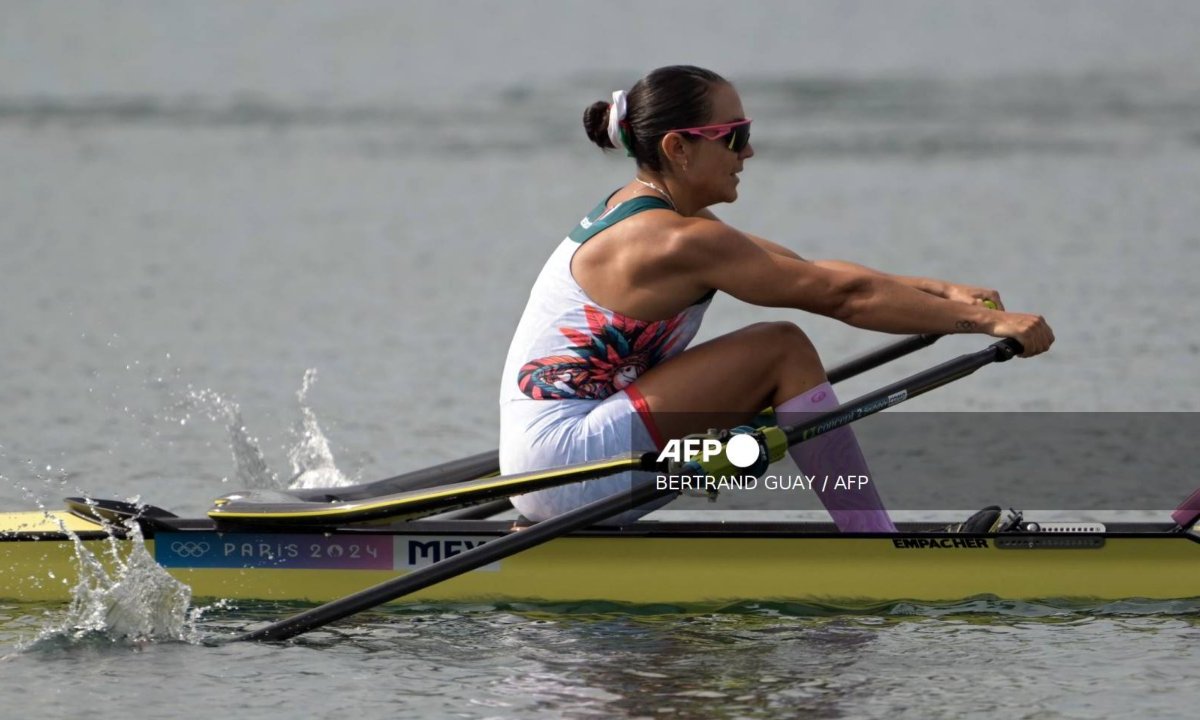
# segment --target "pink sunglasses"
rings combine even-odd
[[[736,153],[740,153],[748,144],[750,139],[750,125],[752,120],[748,118],[734,122],[671,130],[670,132],[686,133],[703,137],[710,140],[717,140],[729,135],[731,136],[726,147]]]

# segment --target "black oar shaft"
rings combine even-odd
[[[808,422],[783,428],[790,445],[796,444],[930,391],[940,386],[969,375],[989,363],[1006,361],[1023,351],[1020,343],[1012,339],[1003,339],[980,351],[963,355],[916,374],[880,389],[866,394]]]
[[[242,635],[236,640],[269,641],[286,640],[308,631],[412,593],[499,560],[571,532],[597,523],[622,512],[668,495],[675,494],[674,490],[659,490],[653,478],[637,482],[630,492],[621,492],[491,541],[458,555],[397,578]],[[648,468],[652,466],[656,458],[653,452],[644,456]]]
[[[848,360],[827,371],[827,378],[830,383],[837,383],[873,369],[933,344],[943,336],[934,334],[925,334],[906,337],[902,340],[885,345]]]
[[[336,488],[298,489],[288,491],[302,500],[314,502],[349,502],[407,491],[451,484],[485,477],[499,471],[498,451],[493,450],[369,483]],[[910,336],[866,352],[829,369],[826,374],[830,383],[837,383],[881,366],[932,344],[942,336],[929,334]]]

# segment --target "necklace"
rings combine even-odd
[[[646,187],[656,191],[665,197],[673,210],[677,210],[676,206],[669,192],[663,188],[652,182],[644,180],[635,175],[635,180]]]

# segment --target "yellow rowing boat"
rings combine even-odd
[[[945,533],[932,524],[903,524],[896,536],[839,535],[831,524],[804,522],[710,522],[642,521],[625,527],[575,532],[431,586],[405,599],[417,601],[608,601],[628,603],[721,604],[750,600],[809,602],[850,607],[895,600],[946,601],[984,595],[1015,599],[1060,598],[1096,599],[1200,597],[1200,538],[1169,523],[1094,523],[1026,525],[1012,532],[972,535]],[[162,517],[144,523],[144,550],[197,597],[312,602],[332,600],[451,557],[514,532],[512,520],[422,520],[361,528],[279,531],[221,530],[211,520]],[[66,601],[78,580],[79,553],[85,551],[111,565],[135,549],[136,538],[113,536],[100,522],[65,511],[0,513],[0,598],[19,601]]]

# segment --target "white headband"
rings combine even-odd
[[[626,92],[621,89],[612,93],[612,102],[609,110],[608,123],[608,136],[614,147],[619,149],[624,147],[627,151],[629,148],[622,143],[620,123],[625,119],[627,113]]]

